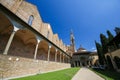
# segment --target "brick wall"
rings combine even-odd
[[[57,70],[68,68],[70,68],[70,64],[61,63],[51,62],[46,61],[42,60],[37,60],[26,58],[11,56],[0,55],[0,70],[3,70],[3,77],[5,78],[14,77],[27,75],[32,74],[36,74],[46,72]],[[16,62],[16,58],[19,58],[18,62],[17,60]],[[11,60],[8,59],[11,58]]]

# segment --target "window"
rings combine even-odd
[[[32,25],[33,19],[34,21],[34,16],[32,14],[29,18],[28,23],[30,25]]]

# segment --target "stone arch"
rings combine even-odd
[[[62,63],[64,63],[63,58],[64,60],[64,53],[61,54],[61,59]]]
[[[49,45],[48,42],[44,41],[46,40],[41,40],[39,44],[37,55],[37,59],[43,60],[47,60],[48,54]]]
[[[68,58],[65,54],[65,58],[64,56],[65,63],[68,63]]]
[[[107,55],[106,58],[108,66],[108,69],[113,70],[113,67],[111,59],[109,55]]]
[[[18,56],[22,57],[33,58],[34,54],[35,46],[37,43],[37,41],[35,35],[30,31],[26,29],[22,30],[18,30],[15,34],[14,38],[12,42],[9,50],[8,55]]]
[[[0,13],[0,45],[3,45],[1,46],[0,47],[0,54],[2,54],[4,52],[5,48],[10,36],[13,31],[14,28],[12,23],[11,22],[4,14]]]
[[[60,51],[57,51],[57,62],[60,62]]]
[[[85,61],[87,59],[83,56],[81,56],[80,59],[81,61]]]
[[[77,67],[77,61],[75,61],[75,67]]]
[[[82,66],[86,66],[85,61],[86,63],[86,57],[85,56],[81,56],[80,59]]]
[[[94,64],[94,66],[98,66],[99,64],[99,63],[98,59],[97,59]]]
[[[55,61],[55,55],[56,51],[54,46],[51,46],[50,55],[50,61]]]
[[[115,55],[114,60],[116,64],[118,69],[120,69],[120,59],[117,55],[116,57]]]
[[[61,54],[61,59],[62,63],[64,63],[63,58],[64,60],[64,55],[63,57],[64,53]]]

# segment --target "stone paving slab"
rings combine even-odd
[[[96,74],[92,71],[87,68],[84,68],[84,67],[80,69],[77,73],[72,79],[73,80],[106,80]]]

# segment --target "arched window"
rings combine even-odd
[[[34,21],[34,16],[32,14],[29,18],[28,23],[30,25],[32,25],[33,19]]]

